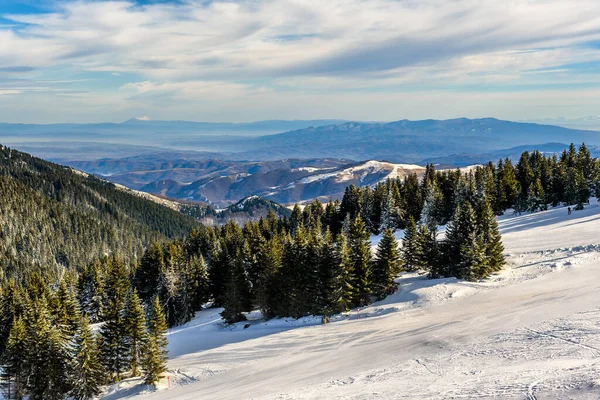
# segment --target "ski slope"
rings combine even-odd
[[[509,264],[505,270],[483,282],[468,283],[452,279],[429,280],[417,274],[404,274],[399,278],[400,290],[380,303],[336,317],[331,324],[321,325],[318,317],[261,321],[258,315],[252,315],[247,330],[242,323],[232,327],[223,327],[216,309],[202,311],[190,324],[170,330],[170,382],[164,382],[156,393],[130,380],[110,387],[104,398],[113,399],[134,396],[151,399],[360,399],[467,398],[530,399],[600,399],[600,207],[595,199],[585,210],[568,215],[565,207],[532,214],[508,215],[498,218]]]

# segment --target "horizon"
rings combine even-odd
[[[551,122],[578,122],[593,119],[591,118],[600,120],[600,115],[590,115],[570,118],[561,116],[528,120],[513,120],[500,118],[493,116],[488,116],[473,118],[459,116],[441,119],[437,118],[429,118],[417,119],[403,118],[387,120],[356,120],[340,118],[318,118],[296,119],[270,119],[231,121],[197,120],[175,119],[155,119],[145,115],[143,116],[131,117],[124,120],[114,121],[103,121],[93,120],[80,122],[64,121],[46,123],[42,122],[23,122],[25,121],[13,122],[0,120],[0,124],[19,125],[89,125],[112,124],[117,125],[135,121],[142,123],[147,122],[162,122],[173,123],[180,122],[204,124],[230,124],[234,125],[257,124],[267,122],[297,122],[338,121],[342,124],[348,123],[385,124],[403,121],[414,122],[418,122],[430,120],[435,121],[448,121],[465,119],[468,120],[484,120],[489,119],[507,122],[536,124],[543,125],[545,124],[553,126]]]
[[[567,0],[498,2],[469,0],[446,2],[438,0],[396,2],[392,0],[309,2],[259,0],[219,1],[176,0],[6,0],[0,6],[0,120],[12,123],[44,123],[104,121],[119,122],[136,115],[150,115],[156,120],[215,121],[305,120],[331,118],[358,121],[393,121],[398,114],[409,120],[436,119],[445,120],[459,115],[474,119],[494,115],[497,119],[521,121],[563,117],[572,118],[597,114],[600,104],[600,21],[588,17],[600,13],[600,2],[583,0],[575,7]]]

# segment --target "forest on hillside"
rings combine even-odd
[[[289,217],[278,218],[274,213],[240,226],[232,222],[216,227],[199,225],[167,209],[148,214],[156,205],[111,191],[109,184],[3,148],[0,176],[14,199],[2,204],[2,227],[17,226],[33,243],[45,234],[49,243],[72,243],[64,249],[68,262],[61,262],[51,250],[31,259],[19,256],[35,247],[16,248],[16,235],[5,227],[1,242],[3,249],[0,288],[0,356],[3,387],[9,398],[60,399],[70,396],[79,399],[93,398],[105,384],[141,374],[147,384],[155,384],[166,371],[166,327],[187,323],[205,305],[222,306],[225,324],[244,321],[246,312],[259,308],[266,318],[322,315],[325,323],[330,315],[382,299],[397,290],[395,278],[401,271],[423,271],[433,278],[451,275],[466,280],[480,280],[504,267],[503,248],[495,217],[505,212],[534,212],[565,203],[576,209],[584,208],[590,196],[600,194],[600,166],[583,145],[550,157],[538,152],[524,153],[515,165],[508,159],[480,166],[465,174],[460,171],[438,171],[430,164],[422,180],[415,175],[379,183],[373,187],[348,187],[342,199],[325,204],[315,201],[302,209],[297,205]],[[65,218],[91,215],[122,232],[120,237],[102,241],[108,234],[100,234],[95,246],[109,246],[98,253],[86,245],[85,221],[69,230]],[[15,220],[19,204],[28,201],[27,194],[66,213],[72,208],[77,214],[61,214],[29,203],[43,217],[31,216],[23,209]],[[383,238],[372,255],[370,235],[381,234]],[[405,235],[400,249],[392,231],[403,228]],[[447,225],[445,238],[438,238],[437,226]],[[98,334],[92,334],[89,323],[102,323]],[[43,225],[66,226],[58,230]]]

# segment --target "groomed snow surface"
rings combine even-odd
[[[127,380],[109,388],[103,398],[114,399],[134,396],[152,399],[454,399],[600,399],[600,205],[594,200],[586,209],[569,215],[564,207],[532,214],[508,215],[499,218],[508,264],[504,271],[482,282],[471,283],[450,279],[430,280],[420,274],[403,274],[398,280],[400,288],[397,293],[371,306],[334,317],[331,323],[322,325],[319,317],[262,321],[258,313],[249,314],[249,321],[228,327],[221,322],[218,309],[202,310],[190,324],[169,331],[169,376],[155,392],[143,386],[136,380]]]

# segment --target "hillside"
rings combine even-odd
[[[144,247],[156,240],[181,237],[198,224],[192,219],[156,202],[97,178],[2,146],[0,150],[0,181],[2,206],[0,210],[0,223],[3,227],[0,248],[4,270],[18,271],[22,266],[67,267],[80,266],[97,257],[112,253],[134,259],[140,256]]]
[[[281,319],[265,322],[254,320],[225,329],[219,321],[220,308],[203,311],[189,324],[171,330],[169,335],[171,390],[164,383],[154,395],[129,380],[110,388],[105,398],[116,399],[143,393],[140,398],[161,399],[214,398],[237,399],[240,393],[256,399],[466,398],[517,399],[530,398],[558,399],[571,398],[592,399],[600,397],[597,359],[600,337],[597,327],[600,321],[597,303],[600,277],[600,257],[598,231],[600,227],[600,205],[594,199],[587,209],[568,215],[565,206],[521,216],[510,213],[498,219],[509,261],[505,270],[485,281],[470,283],[453,279],[428,280],[417,274],[403,274],[399,279],[401,290],[386,300],[339,316],[331,324],[321,325],[319,318]]]

